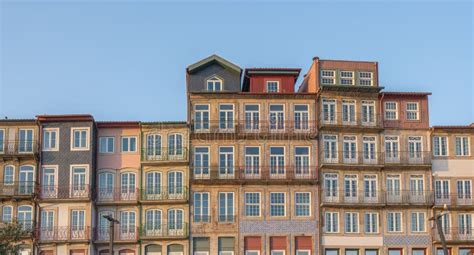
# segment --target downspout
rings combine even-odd
[[[142,190],[143,184],[143,166],[141,163],[143,159],[143,135],[141,123],[139,128],[140,134],[140,144],[142,145],[140,151],[140,180],[139,199],[139,238],[138,242],[139,246],[139,255],[143,254],[142,253],[142,245],[141,241],[142,229],[142,205],[141,201],[143,197],[143,188]]]

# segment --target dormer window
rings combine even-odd
[[[350,71],[341,71],[340,74],[340,84],[343,85],[354,85],[354,72]]]
[[[373,82],[373,73],[371,72],[359,72],[359,85],[364,86],[372,86]]]
[[[210,91],[222,91],[223,84],[222,80],[215,76],[213,76],[207,80],[207,90]]]
[[[321,83],[324,85],[331,85],[335,84],[335,71],[331,70],[322,70],[321,73]]]
[[[266,88],[268,93],[275,93],[279,92],[279,82],[277,81],[267,81],[266,84]]]

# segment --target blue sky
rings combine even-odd
[[[217,54],[243,67],[300,67],[305,74],[314,56],[326,59],[379,60],[381,84],[389,91],[428,91],[434,93],[430,98],[431,125],[474,123],[473,58],[473,5],[471,1],[461,2],[411,3],[407,2],[389,3],[366,1],[357,3],[341,2],[292,3],[244,2],[221,3],[215,2],[198,2],[110,1],[78,1],[70,2],[52,1],[37,3],[25,1],[0,1],[1,12],[0,57],[0,117],[21,118],[33,117],[38,114],[91,113],[99,120],[186,120],[185,67],[211,54]]]

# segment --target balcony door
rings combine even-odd
[[[357,182],[358,176],[354,174],[344,175],[344,201],[347,202],[357,202],[358,193],[357,190],[358,185]]]
[[[373,125],[375,122],[375,102],[373,101],[362,101],[362,124],[365,125]]]
[[[23,230],[27,231],[32,230],[33,223],[32,218],[32,207],[30,206],[19,206],[18,209],[17,216],[18,222]]]
[[[34,183],[34,167],[32,166],[20,166],[19,175],[19,184],[18,188],[19,194],[24,195],[31,194],[33,193]]]
[[[168,234],[171,236],[177,236],[182,235],[184,234],[183,211],[184,210],[176,209],[172,209],[168,210]]]
[[[386,187],[387,193],[387,202],[392,203],[400,203],[402,202],[401,189],[401,179],[400,175],[396,174],[388,174],[387,177]]]
[[[270,105],[269,122],[270,120],[270,130],[274,131],[283,130],[284,130],[285,126],[284,121],[285,123],[284,110],[284,106],[282,105]]]
[[[375,175],[365,175],[364,178],[364,202],[371,203],[377,202],[378,201],[377,190],[377,176]]]
[[[55,198],[57,197],[56,176],[56,170],[55,168],[45,167],[43,170],[42,183],[41,196],[44,198]]]
[[[168,173],[168,194],[170,199],[182,199],[183,197],[183,173],[178,171],[173,171]]]
[[[26,153],[33,152],[33,130],[31,129],[20,129],[19,132],[18,151],[18,152],[22,153]]]
[[[285,148],[283,147],[270,147],[270,178],[281,179],[279,178],[284,178],[286,174],[285,167]]]
[[[85,211],[83,210],[72,210],[71,213],[71,233],[70,238],[73,239],[79,239],[81,240],[86,239],[85,220]]]
[[[435,203],[438,205],[443,205],[445,204],[450,205],[451,203],[450,197],[449,180],[436,180],[435,183]]]
[[[147,160],[156,160],[160,159],[162,154],[161,149],[162,144],[161,135],[157,134],[151,134],[147,135]]]
[[[146,211],[145,227],[146,229],[146,236],[162,236],[162,214],[161,210],[153,209],[151,209]]]
[[[423,175],[413,175],[411,176],[410,177],[410,201],[413,202],[423,202],[425,201],[424,194],[424,180]]]
[[[82,167],[73,167],[72,170],[72,197],[87,197],[88,195],[88,191],[86,183],[86,168]]]
[[[233,178],[234,176],[234,147],[219,147],[219,178],[226,179]]]
[[[53,240],[54,236],[54,211],[42,211],[41,214],[41,226],[40,239],[43,240]]]
[[[245,178],[253,179],[260,178],[260,147],[245,147]]]
[[[135,212],[131,211],[122,211],[120,215],[120,240],[134,240],[136,237],[136,216]]]
[[[121,173],[121,200],[135,200],[136,198],[136,174],[131,172]]]
[[[409,161],[412,162],[422,162],[423,158],[422,151],[422,137],[418,137],[420,136],[416,137],[408,137],[408,143],[409,157]]]
[[[99,200],[113,200],[115,192],[114,187],[114,179],[115,175],[113,173],[109,172],[103,172],[99,174]]]
[[[248,131],[258,131],[259,129],[260,120],[259,109],[259,105],[245,105],[245,130]]]
[[[161,173],[159,172],[154,171],[152,172],[148,172],[146,175],[146,199],[149,200],[155,200],[160,199],[162,194],[161,189]]]
[[[103,211],[99,213],[99,227],[97,233],[98,240],[105,241],[111,240],[110,239],[110,221],[103,217],[106,216],[114,217],[113,216],[113,212],[109,211]]]
[[[178,157],[176,156],[181,156],[183,153],[183,138],[182,134],[172,134],[168,136],[168,155],[171,156]]]

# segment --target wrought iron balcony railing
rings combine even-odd
[[[352,205],[362,204],[405,205],[433,205],[433,195],[432,191],[415,191],[399,190],[395,191],[375,190],[331,190],[323,189],[322,202],[329,204]]]
[[[139,234],[139,228],[133,225],[119,226],[115,228],[114,229],[114,241],[127,241],[134,242],[138,240]],[[110,229],[107,225],[107,227],[101,227],[95,228],[94,235],[94,240],[97,241],[109,241],[110,239]]]
[[[277,120],[273,121],[269,120],[227,120],[225,121],[213,120],[198,122],[194,121],[191,126],[192,132],[197,133],[235,133],[260,134],[279,133],[302,134],[317,133],[317,126],[314,120],[302,120],[298,121],[290,120]]]
[[[431,164],[431,152],[429,151],[399,151],[387,152],[388,151],[384,152],[385,156],[385,164],[388,165],[426,165]]]
[[[91,199],[91,192],[90,185],[86,184],[80,184],[78,185],[66,185],[62,186],[50,185],[44,185],[40,186],[40,198],[44,200],[52,199],[50,200],[59,199],[76,199],[80,200]]]
[[[448,228],[444,228],[443,231],[445,238],[446,241],[453,241],[457,242],[470,241],[470,242],[474,241],[474,228],[470,226],[468,227],[461,227],[463,228],[456,227]],[[433,237],[435,241],[440,242],[440,237],[438,232],[436,228],[432,228],[433,233]]]
[[[71,241],[86,241],[90,240],[90,227],[86,226],[68,226],[56,227],[50,226],[52,227],[41,227],[37,229],[37,236],[40,242],[44,242]]]
[[[141,227],[140,234],[141,238],[145,239],[162,238],[183,238],[188,236],[188,231],[189,225],[185,222],[182,223],[178,222],[176,223],[149,224],[145,224]]]
[[[387,204],[392,205],[402,204],[417,205],[433,205],[433,191],[419,191],[403,190],[399,191],[395,191],[385,191],[385,200]]]
[[[138,188],[126,187],[107,187],[105,188],[98,188],[97,191],[97,201],[100,202],[111,202],[138,201],[139,195],[139,190]]]
[[[366,151],[333,151],[325,150],[320,152],[320,162],[324,164],[333,164],[356,165],[380,165],[384,164],[384,152]]]
[[[357,127],[382,127],[383,122],[382,115],[373,113],[372,114],[368,114],[360,112],[349,113],[343,112],[321,112],[319,116],[319,126],[334,126]]]
[[[31,181],[21,181],[17,182],[8,182],[0,183],[0,197],[20,197],[25,196],[27,197],[32,196],[37,193],[37,186],[35,182]]]
[[[145,186],[141,191],[141,199],[144,201],[149,201],[182,200],[188,200],[188,186],[170,186],[172,187],[164,186]]]
[[[34,234],[35,226],[36,222],[33,220],[26,220],[15,218],[14,218],[9,222],[0,221],[0,228],[5,227],[6,224],[15,224],[21,228],[22,231],[23,232],[18,234],[23,238],[27,238],[30,237]]]
[[[196,180],[264,180],[268,181],[275,180],[317,180],[318,177],[317,168],[312,166],[244,166],[242,167],[193,167],[193,179]]]
[[[144,161],[148,161],[152,162],[156,161],[160,162],[167,161],[184,161],[188,160],[188,149],[185,147],[181,147],[172,149],[165,147],[158,147],[148,146],[143,148],[142,149],[142,160]]]
[[[435,191],[434,197],[435,205],[440,206],[444,206],[444,204],[451,206],[474,206],[474,199],[473,199],[471,194],[469,193],[445,193],[437,192]]]
[[[39,151],[39,145],[38,141],[34,140],[7,140],[2,143],[0,143],[0,157],[5,156],[25,156],[37,154]]]

